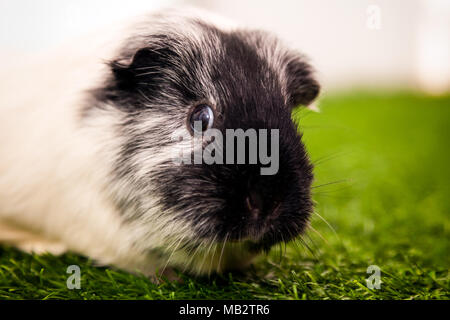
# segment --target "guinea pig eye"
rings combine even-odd
[[[213,124],[214,120],[214,115],[211,107],[205,104],[201,104],[201,105],[196,106],[190,115],[189,122],[192,130],[198,132],[195,127],[195,122],[199,121],[200,123],[201,121],[201,131],[206,131],[206,130],[211,128]]]

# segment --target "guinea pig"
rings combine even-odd
[[[69,251],[89,257],[98,263],[152,276],[168,268],[176,268],[198,275],[246,267],[257,254],[268,250],[276,243],[289,241],[304,232],[313,208],[311,197],[312,166],[297,126],[291,118],[292,108],[309,105],[318,95],[319,87],[312,68],[303,55],[287,47],[276,37],[268,32],[243,28],[206,13],[193,10],[167,9],[103,31],[95,36],[75,41],[50,54],[30,58],[17,56],[7,61],[10,66],[2,68],[0,96],[0,241],[27,251],[58,254]],[[259,159],[254,163],[191,163],[174,161],[174,155],[181,151],[191,157],[197,149],[205,150],[208,145],[195,135],[209,129],[225,134],[231,129],[277,130],[277,167],[275,173],[263,175],[260,170],[268,165]],[[231,154],[238,149],[224,145],[222,152]],[[244,152],[252,147],[246,142]]]

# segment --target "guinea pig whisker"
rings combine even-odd
[[[347,182],[350,180],[348,179],[341,179],[343,180],[338,180],[327,183],[322,184],[317,186],[312,186],[311,189],[314,189],[322,187],[329,185],[331,185],[341,183]]]
[[[194,249],[190,249],[188,252],[188,254],[190,257],[185,266],[182,272],[184,273],[187,269],[194,261],[198,254],[201,250],[203,248],[201,244],[200,244]]]
[[[328,241],[324,238],[322,234],[310,225],[309,224],[309,229],[310,229],[318,235],[324,242],[328,244]]]
[[[308,240],[311,244],[313,250],[314,248],[314,252],[320,253],[320,250],[313,238],[307,233],[304,234],[304,235]],[[306,242],[306,239],[305,240]]]
[[[210,276],[212,267],[214,261],[214,257],[217,250],[217,244],[214,244],[214,248],[212,256],[210,260],[210,264],[208,272],[208,276]]]
[[[171,253],[168,258],[165,265],[164,266],[160,274],[162,276],[168,265],[173,255],[179,247],[182,242],[185,238],[185,236],[184,236],[180,238],[180,239],[177,243],[175,247],[173,248]]]
[[[320,157],[312,161],[312,164],[316,166],[325,162],[336,159],[337,158],[348,155],[350,153],[348,152],[336,152],[334,153]]]
[[[339,237],[336,231],[329,222],[318,213],[315,211],[313,211],[313,214],[320,218],[333,232],[335,235],[335,236],[339,238]]]
[[[198,269],[201,270],[202,270],[202,268],[206,260],[206,259],[210,252],[215,241],[217,237],[217,235],[215,235],[210,244],[207,248],[204,254],[204,256],[202,260],[201,264]]]
[[[228,239],[229,233],[227,233],[225,237],[225,239],[222,245],[221,253],[219,258],[218,267],[217,265],[218,272],[221,265],[221,262],[224,251],[224,249],[226,245]]]
[[[291,242],[294,246],[294,248],[297,254],[301,256],[303,251],[305,250],[302,247],[301,249],[296,239],[292,240]]]
[[[280,265],[283,260],[285,256],[285,251],[283,245],[284,244],[280,242],[279,244],[280,248]]]
[[[301,244],[304,248],[306,248],[309,253],[316,259],[318,258],[315,253],[312,249],[302,237],[298,237],[297,239]]]
[[[316,192],[311,192],[311,194],[315,196],[316,195],[324,196],[332,198],[336,198],[336,193],[339,193],[340,191],[348,189],[351,186],[344,186],[344,187],[336,189],[324,191]],[[341,194],[339,194],[339,198],[342,199],[344,199]],[[352,198],[350,196],[346,198],[348,199]]]
[[[283,236],[281,232],[280,233],[280,234],[282,241],[279,243],[281,256],[280,259],[280,264],[281,262],[285,257],[286,253],[286,241],[285,241]]]
[[[280,264],[282,259],[281,251],[281,247],[280,243],[277,243],[275,247],[275,250],[277,254],[277,264]]]

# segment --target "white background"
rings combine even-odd
[[[17,0],[0,0],[0,49],[3,54],[22,52],[30,53],[48,50],[90,30],[116,22],[123,18],[167,5],[186,3],[209,9],[249,26],[271,30],[309,56],[318,70],[320,79],[327,89],[350,89],[356,87],[380,87],[384,88],[411,87],[434,93],[448,92],[450,88],[450,0],[444,0],[296,0],[193,0],[187,1],[173,0]],[[379,23],[372,28],[369,20],[375,16],[368,11],[370,6],[379,8]]]

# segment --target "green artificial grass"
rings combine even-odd
[[[148,279],[111,268],[99,268],[85,258],[70,253],[61,257],[29,255],[8,247],[0,247],[0,299],[254,299],[449,299],[450,187],[450,97],[431,97],[410,93],[358,93],[324,96],[320,103],[322,113],[315,113],[305,109],[296,109],[293,114],[304,134],[303,138],[315,165],[315,181],[313,190],[317,213],[312,218],[312,227],[302,240],[283,246],[277,246],[267,256],[263,256],[246,272],[199,278],[193,278],[179,273],[182,281],[153,284]],[[81,290],[70,290],[66,288],[67,267],[74,264],[81,266]],[[369,289],[366,285],[368,265],[377,265],[381,270],[381,289]]]

